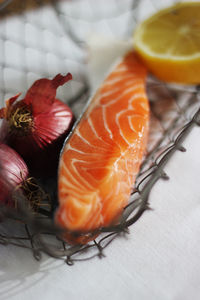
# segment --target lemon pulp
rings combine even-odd
[[[138,26],[134,34],[134,45],[137,52],[152,73],[159,78],[166,81],[193,84],[200,84],[200,2],[187,2],[185,3],[180,3],[160,11],[143,22]]]

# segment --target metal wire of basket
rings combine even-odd
[[[74,74],[74,81],[67,89],[63,88],[59,96],[69,104],[77,116],[80,114],[90,94],[90,88],[85,70],[86,62],[85,40],[86,34],[93,23],[97,30],[110,28],[110,35],[120,34],[115,31],[115,22],[122,22],[121,36],[125,37],[129,36],[135,23],[138,19],[141,1],[128,1],[112,0],[114,10],[106,11],[102,5],[100,16],[91,13],[95,11],[90,0],[70,2],[43,0],[38,1],[34,0],[18,1],[4,1],[0,9],[1,20],[0,29],[1,57],[0,65],[1,99],[4,99],[20,91],[24,91],[29,87],[31,82],[39,77],[52,77],[57,73],[69,71]],[[42,253],[46,253],[54,257],[64,259],[69,265],[77,260],[88,259],[98,255],[100,257],[104,254],[103,250],[114,238],[127,233],[129,227],[139,220],[143,213],[150,209],[149,196],[152,187],[159,179],[169,179],[164,170],[165,166],[175,151],[185,151],[181,144],[193,127],[200,124],[200,90],[198,86],[192,86],[188,87],[165,84],[150,76],[146,85],[151,107],[151,120],[148,149],[129,202],[118,225],[98,229],[99,236],[96,240],[86,245],[71,246],[58,238],[59,229],[55,227],[52,218],[41,214],[33,214],[24,206],[23,197],[18,195],[21,205],[17,211],[1,206],[0,213],[1,222],[0,231],[0,244],[5,245],[13,245],[29,249],[33,252],[34,257],[39,261]],[[83,1],[88,7],[88,11],[84,8],[78,16],[74,6],[78,3],[83,6]],[[11,58],[11,53],[9,49],[14,44],[19,51],[15,59]],[[48,10],[53,19],[50,24],[44,16]],[[41,44],[41,39],[48,37],[52,45]],[[11,33],[12,25],[18,26],[18,35]],[[33,13],[33,8],[41,16],[40,23]],[[34,68],[30,68],[30,58],[36,61]],[[154,1],[150,1],[153,9],[156,9]],[[63,48],[57,47],[58,44],[67,46]],[[79,24],[85,24],[84,30]],[[48,64],[49,60],[53,60],[53,64]],[[13,23],[7,20],[12,17]],[[71,9],[66,10],[66,6]],[[67,47],[68,43],[71,48]]]

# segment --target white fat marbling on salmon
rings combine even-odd
[[[94,134],[97,138],[98,139],[102,142],[102,144],[107,146],[108,147],[111,145],[108,143],[100,137],[95,129],[91,119],[89,116],[88,121],[88,122]]]
[[[104,107],[102,107],[103,117],[104,124],[105,128],[109,134],[110,138],[113,139],[113,134],[107,123],[106,116],[106,114],[105,116],[106,111]]]
[[[107,103],[103,103],[104,100],[107,100],[107,96],[105,97],[101,97],[101,102],[100,102],[102,106],[109,107],[109,106],[118,102],[122,100],[123,97],[132,92],[132,93],[142,88],[142,87],[141,83],[140,85],[134,86],[132,86],[126,89],[121,93],[119,97],[114,97],[111,101],[107,101]],[[141,95],[141,93],[139,94],[138,92],[138,95]],[[111,93],[110,96],[112,95]]]
[[[79,123],[77,127],[65,146],[59,168],[59,201],[61,205],[56,214],[56,219],[58,223],[70,230],[80,230],[85,231],[98,228],[100,226],[106,226],[110,224],[118,218],[124,207],[128,202],[135,178],[138,172],[146,144],[146,139],[148,130],[149,108],[145,90],[146,69],[137,59],[133,51],[125,56],[122,61],[107,78],[97,92]]]

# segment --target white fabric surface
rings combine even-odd
[[[170,161],[165,169],[170,177],[169,181],[159,181],[152,190],[150,198],[150,203],[153,210],[146,212],[140,220],[130,229],[130,233],[127,238],[117,238],[105,251],[106,257],[102,259],[96,258],[89,261],[75,263],[75,265],[71,267],[58,260],[44,256],[41,262],[36,262],[29,251],[13,247],[0,247],[0,299],[19,300],[35,300],[41,297],[51,300],[56,299],[62,300],[67,299],[73,300],[80,299],[84,300],[95,299],[107,299],[169,300],[198,300],[200,292],[200,191],[199,179],[200,161],[199,153],[200,145],[200,128],[195,128],[188,137],[184,144],[187,149],[186,153],[177,152]]]
[[[70,267],[59,260],[43,255],[43,259],[39,262],[35,261],[30,251],[10,246],[0,246],[0,299],[19,300],[53,299],[64,300],[116,299],[159,300],[198,300],[200,293],[200,186],[199,182],[200,176],[199,172],[200,168],[200,127],[195,127],[185,141],[184,145],[187,149],[187,153],[177,152],[166,166],[165,170],[170,177],[169,181],[159,180],[150,193],[150,204],[153,210],[146,212],[138,222],[130,228],[130,234],[125,238],[117,238],[105,251],[106,257],[101,259],[97,258],[83,262],[77,262],[74,266]],[[51,73],[56,71],[52,68]]]

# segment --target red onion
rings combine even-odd
[[[0,144],[0,203],[3,203],[10,206],[14,206],[14,203],[12,199],[12,195],[16,188],[22,185],[28,177],[28,169],[25,163],[21,157],[12,149],[8,146],[4,144]]]
[[[4,118],[0,131],[0,141],[7,144],[17,151],[23,158],[31,169],[32,170],[40,172],[49,172],[56,169],[59,157],[59,153],[66,135],[71,128],[73,120],[73,116],[72,112],[68,106],[56,98],[56,92],[57,88],[73,78],[69,72],[65,77],[59,74],[51,80],[44,78],[36,81],[28,91],[23,99],[19,101],[16,101],[19,96],[19,94],[6,101],[6,107],[0,110],[0,118]]]

